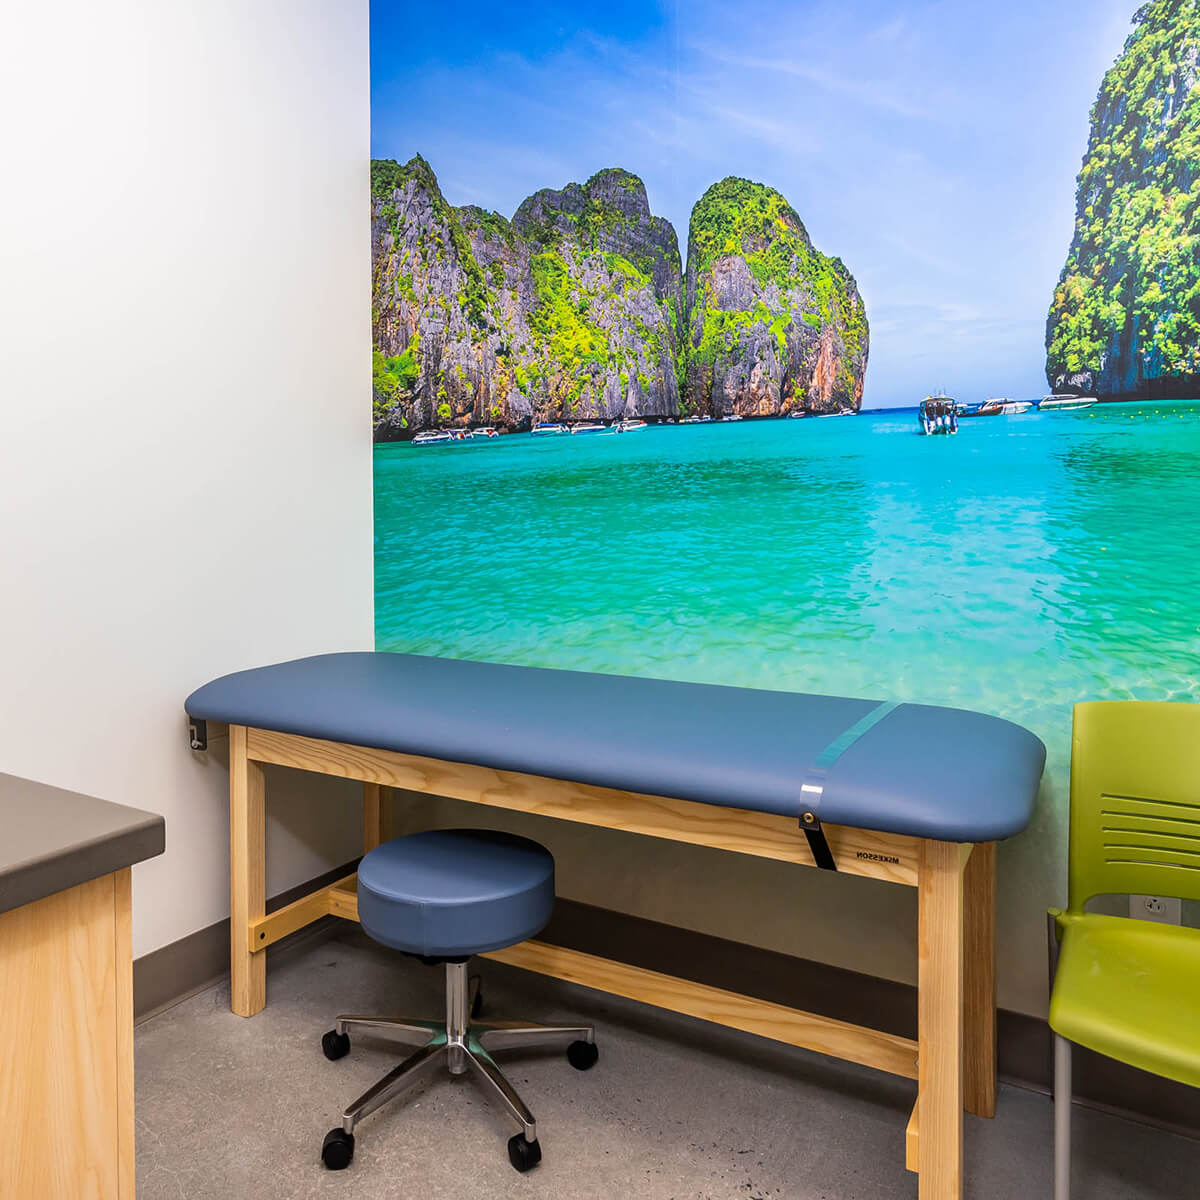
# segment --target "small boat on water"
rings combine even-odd
[[[958,403],[948,396],[925,397],[919,406],[918,419],[923,435],[952,435],[958,432]]]
[[[581,422],[575,424],[570,427],[570,431],[571,435],[584,434],[602,433],[606,430],[606,426],[602,423],[592,422]]]
[[[745,417],[735,414],[727,414],[719,419],[723,422],[735,422],[742,421]]]
[[[500,436],[497,430],[492,427],[481,427],[471,431],[473,437],[495,438]]]
[[[623,433],[634,432],[646,429],[648,427],[646,421],[635,418],[633,419],[626,419],[618,421],[613,428],[616,433]]]
[[[957,411],[957,415],[964,418],[1001,415],[1002,411],[1002,400],[991,399],[972,406],[965,406]]]
[[[414,446],[421,447],[436,444],[448,443],[455,440],[451,432],[447,430],[429,430],[417,433],[411,441]]]
[[[977,406],[973,407],[967,407],[958,414],[962,416],[1017,415],[1026,412],[1033,406],[1031,401],[1018,401],[1007,398],[989,398]]]
[[[567,435],[570,431],[566,425],[562,423],[552,422],[540,422],[533,425],[531,429],[531,436],[552,436]]]
[[[1038,404],[1038,411],[1075,411],[1088,408],[1097,403],[1097,398],[1075,395],[1053,394],[1043,398]]]
[[[685,424],[712,423],[714,419],[711,415],[693,415],[679,419],[679,424]]]

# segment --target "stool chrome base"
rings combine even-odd
[[[342,1039],[354,1028],[421,1047],[343,1110],[342,1133],[352,1135],[359,1121],[442,1069],[455,1076],[470,1071],[520,1126],[525,1143],[537,1143],[535,1118],[494,1060],[489,1052],[553,1046],[571,1047],[570,1062],[582,1070],[596,1062],[595,1050],[579,1054],[572,1044],[580,1042],[594,1048],[594,1029],[590,1026],[545,1026],[506,1022],[471,1022],[470,1015],[477,993],[475,978],[468,982],[466,962],[446,962],[446,1016],[445,1023],[398,1017],[345,1014],[337,1017],[334,1032]],[[510,1157],[518,1164],[510,1142]],[[529,1165],[541,1158],[538,1150]]]

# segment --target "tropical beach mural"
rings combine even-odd
[[[438,6],[379,2],[374,5],[372,205],[377,645],[380,649],[961,706],[1013,718],[1041,735],[1051,755],[1036,829],[1008,848],[1002,909],[1011,947],[1001,986],[1016,1007],[1044,1006],[1043,908],[1062,898],[1071,705],[1082,698],[1200,699],[1200,529],[1192,517],[1200,491],[1200,4],[1195,0],[1068,0],[1061,4],[832,3],[550,4],[528,8],[465,5],[449,38]],[[620,713],[592,716],[619,753]]]

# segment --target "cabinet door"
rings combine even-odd
[[[128,870],[96,879],[0,915],[0,1024],[7,1036],[0,1085],[0,1196],[45,1200],[114,1200],[132,1195],[132,1166],[125,1123],[131,1115],[132,1085],[132,1029],[124,1034],[126,974],[130,969],[128,943]]]

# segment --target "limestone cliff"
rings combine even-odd
[[[1094,392],[1105,397],[1163,394],[1200,395],[1200,261],[1195,250],[1200,231],[1200,89],[1197,85],[1200,50],[1200,4],[1195,0],[1154,0],[1140,8],[1122,54],[1105,76],[1092,112],[1089,144],[1078,179],[1074,236],[1050,309],[1046,336],[1048,380],[1052,389]]]
[[[675,354],[680,287],[680,261],[676,235],[668,221],[651,216],[642,180],[618,168],[599,172],[582,185],[571,184],[560,191],[542,190],[525,200],[514,215],[513,226],[530,246],[534,304],[527,317],[531,333],[526,369],[536,381],[535,414],[539,419],[675,415],[679,404]]]
[[[507,353],[502,285],[507,274],[519,279],[529,264],[505,219],[475,210],[455,210],[445,200],[429,165],[418,156],[403,166],[387,161],[372,163],[372,200],[374,403],[376,436],[382,439],[404,437],[424,428],[490,422],[517,425],[529,419],[530,400],[516,389]],[[481,264],[475,245],[496,246],[501,246]]]
[[[866,317],[853,280],[841,263],[814,250],[799,219],[776,191],[729,179],[711,187],[693,211],[686,300],[677,238],[671,223],[651,213],[642,180],[622,169],[603,169],[584,183],[537,192],[520,205],[511,222],[496,212],[449,206],[429,165],[419,156],[404,164],[382,160],[372,163],[374,402],[376,438],[408,438],[421,429],[486,424],[518,430],[535,421],[677,416],[685,412],[767,415],[858,406],[867,351]]]
[[[761,184],[730,177],[711,186],[694,207],[690,221],[686,287],[689,338],[685,390],[688,403],[701,413],[765,416],[801,411],[822,413],[857,408],[861,402],[869,339],[865,308],[855,282],[839,258],[826,257],[814,248],[802,221],[780,193]]]
[[[650,214],[642,181],[622,170],[604,170],[584,184],[538,193],[521,204],[513,222],[474,207],[454,209],[444,200],[429,165],[418,157],[403,166],[388,162],[373,163],[374,375],[376,436],[383,439],[405,437],[422,428],[485,423],[516,429],[538,420],[666,416],[678,413],[678,385],[675,358],[680,289],[679,249],[671,224]]]

